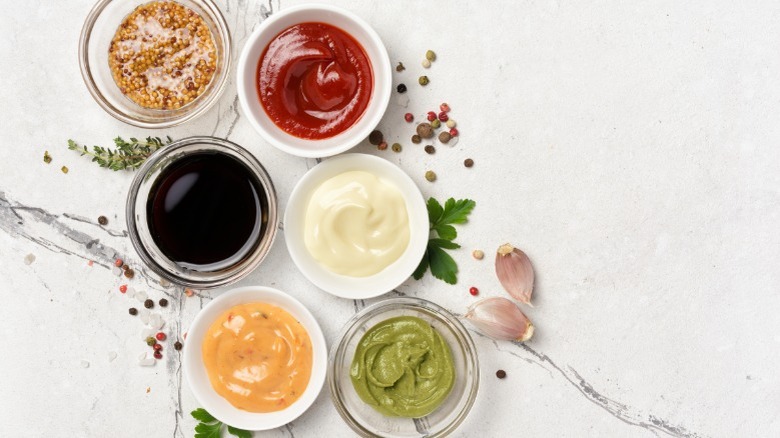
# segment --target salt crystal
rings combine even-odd
[[[140,302],[143,303],[148,297],[145,291],[138,291],[134,296],[135,299]]]
[[[409,103],[409,96],[405,93],[401,94],[399,94],[396,101],[398,105],[407,108]]]
[[[165,288],[171,286],[171,283],[167,280],[163,278],[162,277],[159,281],[160,285]]]
[[[142,340],[146,341],[149,337],[153,337],[155,335],[155,331],[153,329],[149,328],[145,328],[141,331],[142,339]]]
[[[34,254],[30,253],[31,254],[27,254],[24,258],[24,262],[26,265],[30,265],[31,264],[35,261],[36,258]]]
[[[129,297],[133,297],[136,292],[135,289],[131,286],[127,286],[126,293],[127,296]]]
[[[153,356],[149,356],[147,352],[143,352],[139,357],[138,364],[145,367],[149,366],[153,366],[156,362]]]
[[[454,137],[452,137],[447,144],[448,146],[453,147],[458,143],[459,139],[458,135]]]
[[[118,267],[115,266],[111,268],[111,272],[115,275],[119,276],[122,275],[123,270]]]
[[[87,368],[91,365],[90,364],[88,361],[84,360],[81,361],[81,365],[83,368]]]
[[[139,317],[144,324],[149,324],[150,320],[150,312],[146,309],[140,309],[139,312]]]
[[[111,362],[116,359],[117,355],[118,354],[114,351],[110,351],[108,354],[108,358],[109,362]]]
[[[164,322],[161,315],[157,313],[152,313],[149,319],[149,324],[152,329],[158,330],[162,328],[164,324]]]

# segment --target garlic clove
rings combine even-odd
[[[499,247],[497,251],[495,263],[495,268],[498,279],[506,291],[514,298],[521,302],[533,307],[530,302],[533,290],[534,278],[534,272],[530,260],[523,251],[507,243]]]
[[[485,335],[497,340],[505,340],[525,342],[533,336],[534,326],[514,302],[502,297],[491,297],[479,301],[471,305],[468,309],[465,318]]]

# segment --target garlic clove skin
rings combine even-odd
[[[484,334],[494,339],[524,342],[530,339],[534,332],[534,327],[530,320],[526,317],[516,304],[508,299],[501,297],[491,297],[479,301],[471,305],[468,309],[465,318]]]
[[[504,288],[513,298],[532,307],[534,306],[530,303],[533,290],[534,278],[534,272],[529,258],[523,251],[507,243],[499,247],[496,254],[495,267],[497,277]]]

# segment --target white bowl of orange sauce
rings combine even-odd
[[[327,363],[327,346],[319,324],[305,306],[293,297],[273,288],[258,286],[235,288],[219,296],[201,310],[190,327],[183,355],[183,370],[193,394],[202,407],[223,423],[245,430],[265,430],[280,427],[294,420],[306,411],[319,395],[325,379]]]

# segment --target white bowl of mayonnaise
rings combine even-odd
[[[306,278],[318,287],[336,296],[352,299],[372,298],[392,290],[409,278],[423,257],[429,236],[429,222],[425,202],[418,188],[407,174],[395,165],[381,158],[364,154],[346,154],[326,160],[307,172],[295,187],[290,197],[284,217],[284,233],[287,247],[293,261]]]

